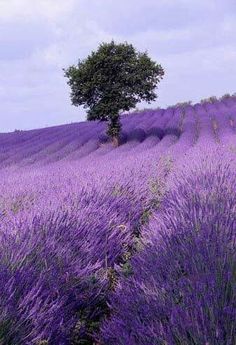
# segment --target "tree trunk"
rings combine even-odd
[[[119,138],[117,136],[113,136],[112,139],[112,144],[114,147],[118,147],[119,145]]]
[[[119,140],[119,136],[121,128],[121,124],[120,122],[119,115],[118,115],[111,117],[109,120],[107,133],[109,137],[110,137],[112,141],[112,145],[115,147],[118,147],[120,143]]]

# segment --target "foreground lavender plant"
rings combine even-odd
[[[236,340],[236,300],[235,249],[236,221],[235,216],[236,194],[234,188],[236,181],[236,177],[228,166],[213,163],[213,165],[205,166],[202,172],[198,169],[189,176],[182,175],[177,181],[175,189],[169,192],[163,202],[162,211],[150,225],[146,240],[148,244],[143,251],[131,260],[133,274],[130,279],[123,279],[110,301],[112,316],[110,320],[105,322],[102,329],[102,337],[104,344],[134,345],[143,344],[174,344],[193,344],[200,345],[204,344],[233,345]]]

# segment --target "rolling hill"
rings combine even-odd
[[[114,149],[106,135],[106,124],[97,122],[85,122],[32,130],[0,134],[0,279],[2,288],[0,303],[0,343],[9,345],[94,344],[104,345],[179,344],[205,344],[233,345],[236,340],[235,245],[236,223],[235,159],[236,149],[236,99],[230,98],[223,101],[146,111],[122,115],[122,126],[121,145]]]

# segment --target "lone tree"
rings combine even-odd
[[[112,40],[111,43],[101,43],[96,52],[93,51],[85,60],[79,60],[77,66],[73,65],[64,70],[65,76],[69,79],[67,83],[71,88],[71,100],[73,105],[77,106],[82,105],[88,109],[87,114],[87,120],[93,120],[108,121],[108,128],[107,132],[108,136],[112,138],[113,143],[116,147],[119,143],[119,137],[121,129],[120,114],[123,111],[127,111],[135,107],[138,102],[144,100],[149,103],[157,98],[157,96],[154,91],[158,83],[163,78],[164,72],[163,67],[150,59],[146,53],[137,52],[132,45],[127,43],[117,44]]]

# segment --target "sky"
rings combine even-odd
[[[84,59],[103,42],[110,42],[113,38],[116,43],[128,42],[134,45],[140,52],[146,51],[153,60],[162,65],[165,70],[165,76],[159,85],[157,92],[158,96],[157,100],[149,105],[142,102],[136,106],[140,109],[147,107],[166,107],[175,103],[190,100],[195,103],[204,98],[236,92],[236,0],[66,0],[0,0],[0,132],[38,128],[74,122],[85,121],[86,113],[82,107],[71,106],[70,92],[62,69],[77,63],[79,59]]]

